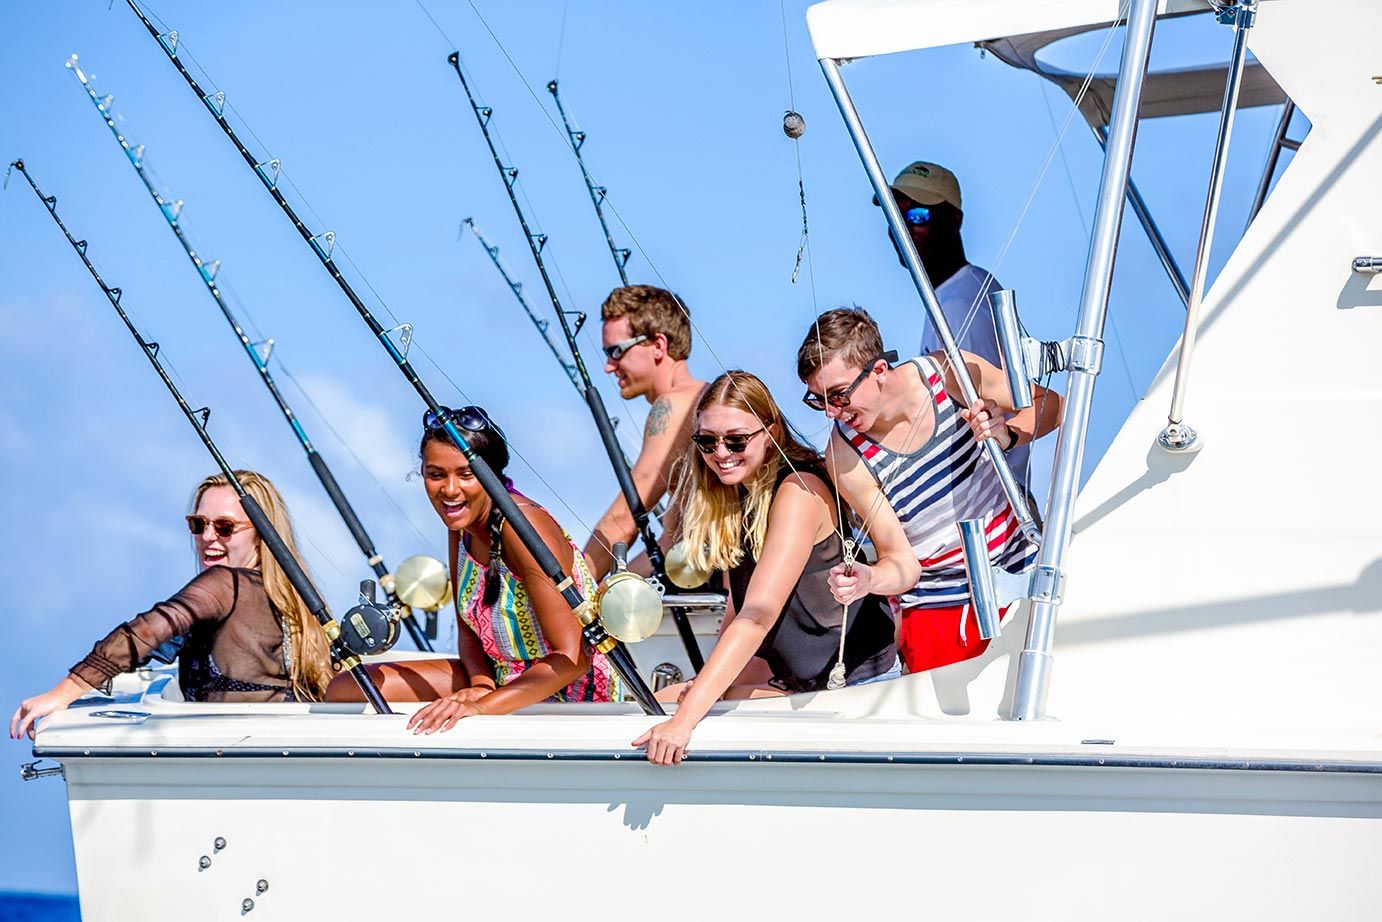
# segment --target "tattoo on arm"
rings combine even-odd
[[[672,408],[670,399],[662,397],[656,400],[649,412],[645,427],[645,434],[649,436],[661,435],[666,432]]]

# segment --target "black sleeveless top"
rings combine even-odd
[[[829,570],[843,561],[843,545],[839,534],[834,532],[813,546],[808,560],[779,617],[762,642],[757,655],[767,661],[774,675],[773,683],[792,693],[825,690],[830,671],[838,659],[843,606],[834,599],[828,587]],[[885,674],[896,662],[893,619],[885,598],[869,595],[850,604],[844,650],[847,685]],[[728,573],[729,589],[736,611],[741,611],[756,564],[747,536],[743,537],[743,560]],[[818,464],[798,465],[800,471],[818,476],[835,495],[831,481]],[[793,471],[785,465],[777,476],[773,494]]]

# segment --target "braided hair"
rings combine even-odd
[[[511,458],[503,431],[491,421],[487,427],[479,430],[466,430],[465,439],[476,455],[486,463],[494,473],[500,477],[506,489],[512,492],[514,483],[504,472]],[[499,571],[502,553],[502,534],[505,518],[498,504],[493,503],[488,518],[491,547],[482,600],[485,605],[493,605],[497,600],[500,588]],[[418,451],[421,456],[430,442],[435,441],[460,449],[444,428],[425,427]]]

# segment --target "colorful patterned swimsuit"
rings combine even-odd
[[[498,597],[492,607],[483,604],[484,587],[487,577],[486,566],[470,557],[467,540],[465,553],[458,565],[456,544],[453,539],[451,550],[453,588],[458,618],[480,638],[484,651],[494,665],[496,682],[501,687],[512,682],[534,663],[551,652],[524,584],[500,558],[498,571],[501,584]],[[619,676],[605,655],[594,652],[590,671],[565,688],[555,693],[550,700],[600,702],[620,701],[624,698]],[[563,530],[563,535],[572,549],[578,591],[585,598],[592,598],[597,587],[581,551]]]

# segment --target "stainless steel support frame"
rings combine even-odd
[[[1192,278],[1190,297],[1178,355],[1176,373],[1167,424],[1158,437],[1159,444],[1168,451],[1179,452],[1197,450],[1198,433],[1184,422],[1184,405],[1198,329],[1198,320],[1207,279],[1214,232],[1216,226],[1226,164],[1247,54],[1247,36],[1255,20],[1257,0],[1240,0],[1236,4],[1226,7],[1221,15],[1231,15],[1234,38],[1227,74],[1213,161]]]
[[[1282,148],[1294,150],[1300,145],[1286,137],[1296,108],[1294,102],[1288,99],[1284,106],[1272,143],[1268,158],[1249,215],[1248,224],[1254,219],[1264,203],[1270,188],[1272,179],[1275,174]]]
[[[819,62],[867,174],[877,200],[882,208],[903,260],[941,341],[946,358],[954,370],[965,404],[972,405],[979,400],[979,394],[964,362],[938,299],[921,262],[886,178],[843,80],[838,61],[823,57]],[[986,439],[981,444],[988,461],[992,464],[1023,531],[1034,542],[1041,542],[1041,531],[1030,511],[1006,458],[993,439]]]
[[[1189,301],[1189,286],[1178,263],[1174,257],[1151,212],[1134,181],[1129,177],[1127,195],[1127,200],[1144,231],[1178,296],[1184,305],[1188,307]],[[1102,149],[1106,151],[1107,133],[1105,127],[1093,127],[1093,131]]]
[[[1044,718],[1051,671],[1055,622],[1064,582],[1063,565],[1071,534],[1073,514],[1098,369],[1095,362],[1092,367],[1072,368],[1068,376],[1068,389],[1046,514],[1046,537],[1039,554],[1036,574],[1043,590],[1033,602],[1023,650],[1019,658],[1012,719],[1033,720]],[[1135,141],[1138,113],[1155,24],[1158,0],[1132,0],[1116,89],[1075,337],[1101,342]]]

